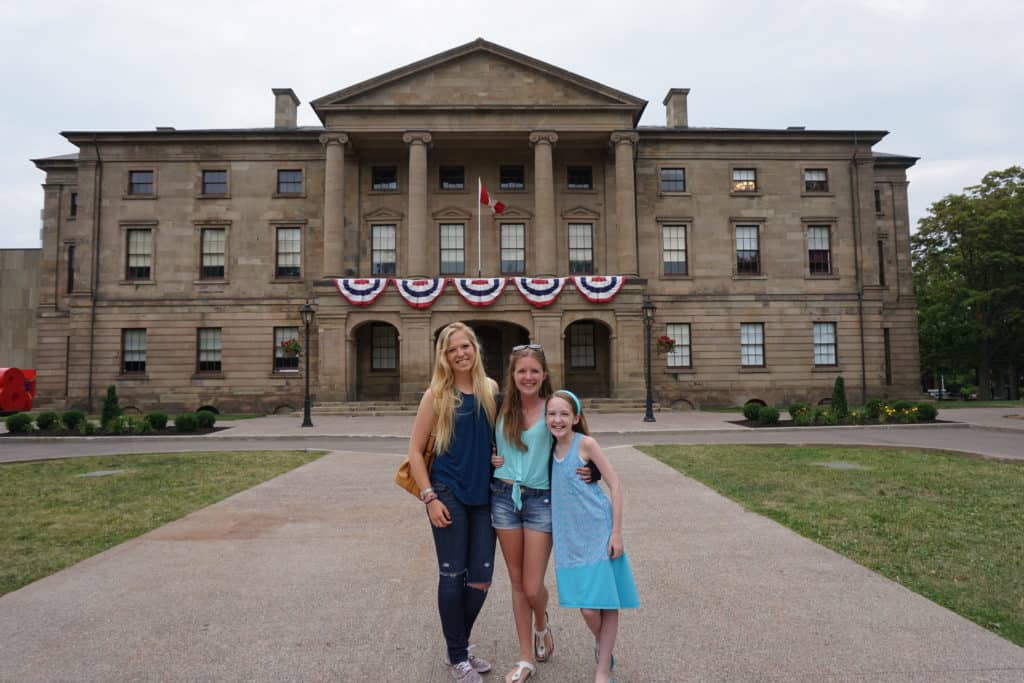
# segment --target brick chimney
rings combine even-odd
[[[273,88],[272,91],[275,97],[275,128],[297,128],[297,106],[301,103],[291,88]]]
[[[666,125],[669,127],[688,127],[687,98],[690,88],[672,88],[668,92],[663,101],[666,108]]]

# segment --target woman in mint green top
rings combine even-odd
[[[514,442],[510,442],[503,432],[504,420],[499,418],[496,431],[497,452],[502,455],[504,464],[495,470],[493,477],[512,482],[511,497],[516,510],[522,510],[522,499],[521,492],[523,486],[538,490],[550,490],[550,455],[553,437],[541,418],[525,431],[521,432],[521,440],[526,446],[525,450],[518,447]]]

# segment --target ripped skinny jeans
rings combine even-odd
[[[472,628],[487,596],[487,591],[472,587],[468,584],[490,584],[492,579],[496,540],[490,517],[490,505],[468,506],[461,503],[444,483],[432,482],[432,486],[443,504],[448,508],[452,521],[450,526],[443,528],[431,526],[438,560],[439,577],[438,590],[438,609],[447,647],[449,662],[454,664],[468,660],[468,645]]]

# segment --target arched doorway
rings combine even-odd
[[[603,322],[596,320],[580,320],[569,325],[565,330],[563,363],[566,385],[582,398],[610,397],[611,356],[610,331]]]
[[[363,324],[354,331],[356,350],[356,401],[398,401],[400,396],[400,366],[398,330],[388,322],[372,321]]]
[[[513,347],[522,344],[529,343],[529,332],[525,328],[513,323],[489,321],[477,321],[469,320],[464,322],[473,329],[482,347],[484,368],[488,376],[494,379],[499,385],[503,383],[509,356]],[[442,328],[438,328],[434,333],[433,338],[435,342]]]

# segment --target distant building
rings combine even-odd
[[[30,249],[0,249],[0,367],[33,368],[36,339],[36,316],[39,303],[38,290],[39,271],[42,261],[40,248]]]
[[[918,382],[916,311],[911,282],[906,171],[917,159],[873,152],[885,131],[690,127],[686,89],[671,89],[665,98],[666,126],[637,126],[648,102],[489,42],[478,40],[313,100],[322,127],[297,127],[298,99],[290,89],[276,89],[273,128],[63,133],[79,153],[34,161],[46,173],[43,248],[38,310],[38,403],[83,406],[113,382],[127,406],[271,411],[301,406],[303,362],[282,352],[280,342],[302,334],[298,310],[307,299],[315,305],[311,379],[316,401],[417,400],[429,378],[436,332],[454,319],[470,322],[484,342],[488,372],[500,376],[512,346],[531,340],[545,346],[555,385],[568,385],[588,397],[642,398],[645,391],[642,302],[647,293],[656,307],[652,333],[674,339],[674,349],[653,356],[655,399],[670,407],[828,398],[835,376],[844,374],[850,397],[912,394]],[[534,307],[510,284],[491,306],[471,306],[450,287],[429,307],[412,308],[391,285],[371,305],[355,306],[340,295],[333,278],[477,276],[479,250],[483,277],[623,275],[627,282],[610,302],[592,304],[570,282],[550,306]],[[477,243],[477,178],[507,210],[493,217],[486,207]]]

